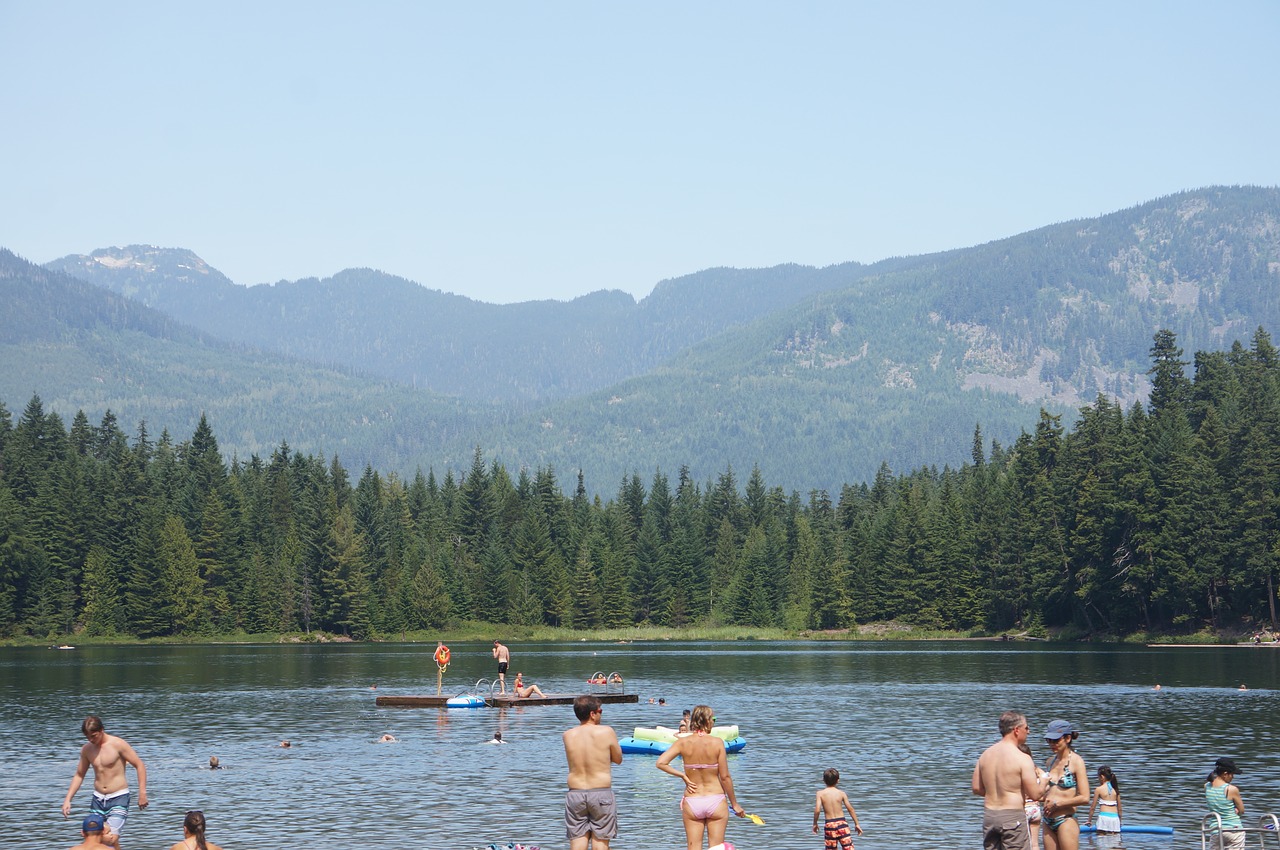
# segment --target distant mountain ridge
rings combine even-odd
[[[795,266],[774,270],[763,286],[758,274],[730,269],[713,269],[661,284],[639,304],[621,291],[599,291],[566,302],[536,301],[498,306],[423,287],[403,278],[368,269],[347,269],[331,277],[248,287],[236,285],[189,250],[136,245],[67,256],[45,266],[128,296],[218,337],[326,365],[355,368],[369,374],[446,394],[484,401],[537,401],[585,393],[647,372],[673,354],[726,330],[798,301],[831,284],[811,269]]]
[[[1067,414],[1104,392],[1127,405],[1145,399],[1152,336],[1159,327],[1174,329],[1187,356],[1249,337],[1255,327],[1280,328],[1280,191],[1274,188],[1213,187],[1174,195],[1098,218],[1058,224],[970,248],[862,265],[707,271],[664,282],[638,304],[624,293],[600,292],[567,302],[486,305],[369,270],[348,270],[330,278],[243,289],[187,252],[126,247],[66,258],[47,265],[145,301],[266,363],[273,352],[288,355],[279,374],[321,363],[326,375],[369,376],[351,386],[378,386],[378,399],[351,388],[348,400],[326,395],[325,405],[347,422],[412,415],[446,425],[420,434],[389,427],[392,443],[379,447],[357,426],[362,457],[387,470],[466,465],[475,446],[512,467],[550,465],[563,473],[583,468],[593,488],[607,489],[624,475],[690,466],[697,479],[758,464],[768,480],[804,491],[869,480],[883,461],[898,470],[967,460],[974,426],[1006,444],[1035,421],[1039,404]],[[76,378],[28,345],[21,349],[22,380],[0,376],[0,397],[12,406],[47,378],[73,388]],[[262,405],[219,398],[227,421],[214,423],[229,449],[241,448],[237,433],[262,431]],[[302,422],[314,414],[304,393],[290,394],[291,414]],[[309,449],[288,426],[276,426],[294,448]],[[192,386],[192,395],[219,392],[208,383]],[[62,405],[95,395],[82,391],[61,398]],[[342,442],[314,448],[345,454]],[[115,343],[104,337],[93,342],[106,352]]]

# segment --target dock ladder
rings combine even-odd
[[[1220,814],[1210,813],[1202,818],[1202,850],[1225,850],[1231,845],[1227,843],[1234,836],[1244,836],[1244,845],[1235,845],[1245,848],[1262,848],[1273,847],[1280,848],[1280,822],[1275,814],[1267,813],[1259,817],[1256,826],[1228,829],[1224,834]]]

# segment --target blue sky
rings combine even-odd
[[[329,274],[364,265],[489,302],[571,297],[606,287],[644,296],[660,280],[715,266],[824,265],[974,245],[1055,222],[1105,213],[1178,191],[1216,184],[1280,185],[1280,2],[866,3],[176,3],[0,1],[0,244],[37,263],[110,245],[142,243],[189,248],[242,285]]]

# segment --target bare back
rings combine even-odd
[[[845,792],[837,787],[825,787],[817,792],[817,806],[821,808],[825,820],[834,820],[844,817],[843,808],[852,812],[852,807]]]
[[[1007,738],[1002,738],[982,753],[975,767],[972,782],[973,793],[984,797],[984,808],[992,810],[1007,810],[1023,808],[1025,800],[1038,798],[1040,793],[1033,760]]]
[[[584,723],[563,733],[564,747],[569,768],[568,787],[575,790],[587,790],[611,787],[611,765],[622,763],[622,754],[616,734],[611,727],[589,722]]]
[[[700,794],[716,794],[725,792],[721,781],[728,778],[728,772],[725,746],[720,738],[702,733],[697,733],[677,740],[677,754],[681,756],[684,771],[691,781],[697,784]],[[711,765],[711,767],[701,767],[697,765]]]

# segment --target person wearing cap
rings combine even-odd
[[[984,850],[1028,850],[1032,847],[1024,799],[1039,799],[1044,789],[1037,776],[1033,759],[1019,749],[1019,745],[1025,743],[1029,730],[1025,716],[1015,711],[1006,711],[999,718],[1000,740],[988,747],[979,757],[972,776],[972,793],[984,798],[984,810],[982,830]]]
[[[102,721],[98,716],[90,715],[82,723],[82,732],[88,742],[81,747],[79,763],[61,807],[64,818],[70,815],[73,797],[80,788],[90,767],[94,769],[94,789],[89,812],[104,816],[106,827],[103,838],[105,843],[119,846],[119,835],[126,821],[131,797],[126,775],[126,765],[133,765],[138,781],[138,804],[140,808],[148,807],[146,767],[131,745],[121,738],[105,733]]]
[[[103,841],[105,822],[104,818],[98,814],[91,814],[83,819],[81,829],[83,841],[70,849],[72,850],[86,850],[106,846]]]
[[[1227,850],[1238,850],[1245,846],[1245,834],[1242,830],[1241,817],[1244,813],[1244,805],[1237,786],[1232,781],[1239,771],[1231,758],[1219,758],[1205,785],[1206,801],[1211,812],[1219,816],[1221,823],[1221,846]]]
[[[1049,786],[1043,798],[1042,834],[1045,850],[1078,850],[1080,827],[1076,812],[1078,806],[1089,803],[1091,797],[1089,778],[1084,761],[1072,747],[1072,743],[1079,734],[1067,720],[1056,719],[1049,722],[1044,738],[1054,752],[1046,765]]]

